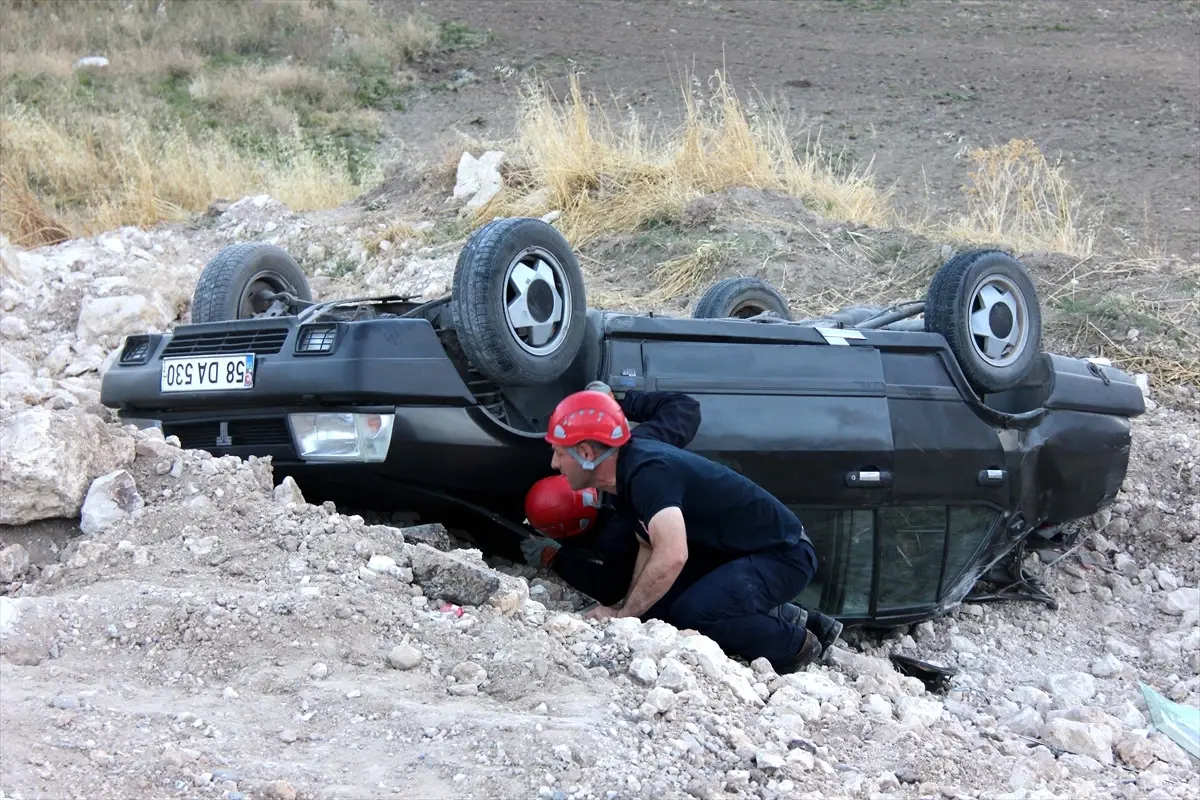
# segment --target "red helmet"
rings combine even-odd
[[[593,487],[576,491],[571,488],[565,476],[557,475],[538,480],[528,491],[525,498],[525,515],[529,524],[541,533],[553,539],[562,539],[580,534],[595,521],[599,504],[599,493]]]
[[[549,418],[546,440],[552,444],[571,448],[585,441],[591,440],[617,448],[630,440],[630,429],[624,413],[619,404],[612,396],[602,392],[583,390],[569,395],[558,404]]]

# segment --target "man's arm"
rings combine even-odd
[[[617,554],[598,562],[573,548],[563,547],[558,551],[550,565],[550,569],[560,576],[574,589],[606,605],[615,605],[626,595],[630,587],[630,559],[622,554]]]
[[[619,402],[629,421],[640,423],[633,430],[633,436],[652,438],[685,449],[695,436],[701,423],[701,411],[699,402],[687,394],[672,392],[643,392],[630,390]]]
[[[633,585],[623,606],[617,613],[617,617],[640,617],[665,595],[681,572],[688,556],[685,524],[681,509],[677,505],[660,510],[651,520],[648,527],[651,544],[647,558],[644,547],[637,560],[645,563],[641,568],[635,565],[635,577]]]

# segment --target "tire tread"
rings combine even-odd
[[[708,288],[697,301],[692,313],[692,318],[728,318],[728,309],[747,299],[753,300],[778,314],[785,320],[791,320],[792,316],[786,300],[782,296],[769,282],[756,277],[730,277],[719,281]]]

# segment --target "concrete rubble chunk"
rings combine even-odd
[[[292,476],[288,475],[273,489],[273,497],[274,501],[282,505],[294,504],[299,505],[305,505],[305,499],[300,489]]]
[[[638,682],[648,686],[654,684],[659,676],[658,670],[654,661],[649,658],[643,657],[633,659],[630,663],[629,668],[629,672]]]
[[[98,417],[80,410],[52,411],[42,408],[32,408],[8,417],[0,425],[0,498],[0,525],[19,525],[42,519],[77,517],[89,487],[95,478],[127,466],[134,460],[134,438],[126,433],[106,424]]]
[[[1041,740],[1047,744],[1075,754],[1088,756],[1105,765],[1113,765],[1113,735],[1111,729],[1105,725],[1074,721],[1061,718],[1048,720]]]
[[[23,577],[30,567],[30,559],[27,550],[19,543],[14,543],[0,550],[0,584],[10,583]]]
[[[421,525],[406,527],[399,530],[404,541],[415,544],[423,544],[440,551],[449,552],[454,548],[448,532],[441,523],[430,523]]]
[[[1094,697],[1096,693],[1095,681],[1091,674],[1080,672],[1066,672],[1047,676],[1045,683],[1046,689],[1054,699],[1059,708],[1063,708],[1080,705]]]
[[[457,166],[456,181],[452,196],[456,200],[467,198],[465,209],[473,210],[487,203],[499,192],[503,185],[503,180],[498,167],[505,157],[505,152],[488,150],[477,159],[471,153],[464,151]]]
[[[444,552],[422,543],[407,547],[411,560],[414,580],[422,586],[427,597],[443,599],[448,602],[461,605],[480,606],[485,604],[500,587],[499,576],[490,569],[471,562],[451,552]],[[411,529],[405,529],[405,537],[409,536]]]
[[[927,728],[935,723],[941,716],[944,709],[943,703],[937,700],[908,696],[904,696],[897,699],[895,706],[895,713],[902,727],[913,729]]]
[[[85,297],[80,304],[80,312],[75,332],[78,339],[91,343],[105,336],[114,341],[128,334],[166,330],[173,317],[167,302],[156,294],[149,298],[142,295],[126,295],[103,297]]]
[[[1147,737],[1130,732],[1123,735],[1116,745],[1116,751],[1122,762],[1136,769],[1141,770],[1147,769],[1156,760],[1155,747]]]
[[[387,662],[390,667],[400,670],[410,670],[418,666],[423,659],[421,652],[412,646],[407,644],[401,644],[392,648],[387,657]]]
[[[120,469],[102,476],[93,481],[82,504],[80,528],[83,533],[89,535],[96,535],[144,507],[144,501],[137,489],[133,476],[126,469]]]
[[[1200,608],[1200,589],[1192,587],[1183,587],[1167,593],[1163,609],[1165,613],[1175,616],[1181,616],[1191,610]]]

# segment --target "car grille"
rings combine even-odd
[[[168,343],[163,352],[162,357],[253,353],[259,355],[279,353],[288,335],[288,328],[270,328],[266,329],[212,333],[176,334]]]
[[[220,450],[239,447],[292,446],[292,437],[285,418],[261,418],[257,419],[228,420],[227,427],[228,444],[217,444],[222,432],[220,422],[164,423],[163,432],[165,436],[176,435],[185,449]]]

